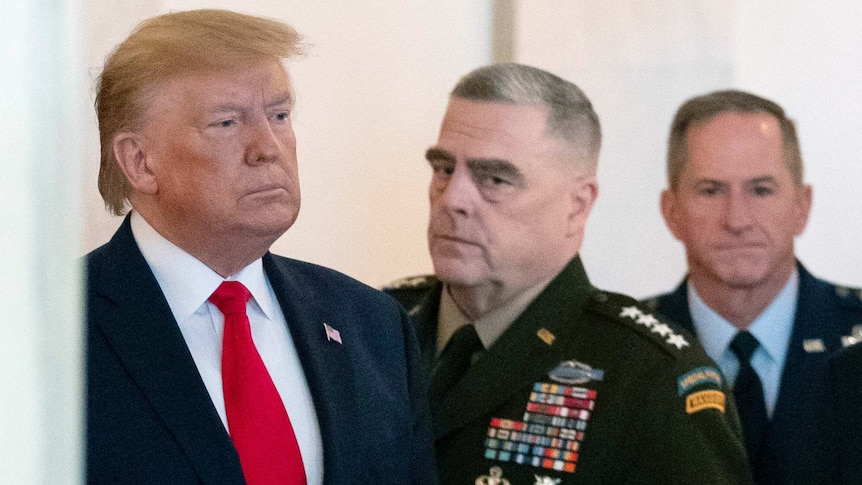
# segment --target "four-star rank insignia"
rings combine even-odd
[[[649,329],[651,333],[655,333],[664,340],[666,344],[675,346],[677,350],[681,350],[685,347],[690,346],[690,343],[685,339],[683,335],[675,333],[671,327],[657,319],[655,316],[649,313],[644,313],[641,309],[636,306],[624,307],[618,317],[632,319],[636,323]]]

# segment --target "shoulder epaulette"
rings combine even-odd
[[[641,301],[641,304],[652,312],[655,312],[658,306],[659,300],[659,296],[654,296]]]
[[[832,285],[836,296],[844,303],[856,306],[862,306],[862,289],[849,287],[841,285]]]
[[[692,337],[673,325],[663,321],[657,316],[645,305],[630,297],[619,294],[596,290],[591,296],[591,303],[588,308],[610,319],[617,321],[634,330],[666,351],[673,354],[679,354],[691,345]]]
[[[404,290],[420,290],[427,289],[433,286],[437,283],[437,278],[433,275],[417,275],[403,278],[394,281],[388,284],[383,286],[382,291]]]

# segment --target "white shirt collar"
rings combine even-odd
[[[226,280],[239,281],[248,288],[254,300],[270,320],[279,307],[271,295],[260,258],[251,263],[236,274],[225,279],[203,263],[162,236],[139,214],[133,211],[131,215],[131,227],[134,238],[157,280],[177,322],[182,322],[198,310],[221,283]]]

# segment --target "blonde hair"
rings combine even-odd
[[[161,84],[185,74],[216,71],[247,63],[286,59],[302,53],[301,37],[293,28],[279,21],[222,10],[205,9],[171,13],[144,20],[108,57],[97,83],[95,104],[100,132],[101,156],[98,186],[107,209],[118,216],[124,214],[131,187],[115,159],[112,146],[113,140],[119,132],[138,129],[144,124],[150,96]]]

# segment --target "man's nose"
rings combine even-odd
[[[263,116],[263,119],[258,119],[247,125],[247,163],[252,164],[269,163],[277,160],[281,154],[283,147],[282,141],[279,137],[267,118]]]

